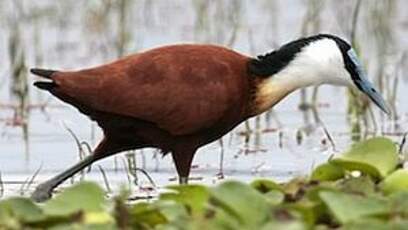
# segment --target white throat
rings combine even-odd
[[[257,110],[257,114],[267,110],[278,102],[288,94],[297,89],[315,85],[315,86],[323,84],[342,85],[349,85],[353,83],[345,68],[342,54],[335,41],[328,38],[323,38],[309,44],[301,50],[289,64],[280,71],[272,76],[269,77],[259,84],[256,98]]]

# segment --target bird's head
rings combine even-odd
[[[365,71],[355,51],[348,42],[336,36],[327,34],[320,34],[313,36],[304,38],[291,42],[268,54],[259,56],[250,62],[249,69],[253,74],[270,78],[275,83],[280,82],[290,90],[304,87],[314,85],[326,84],[339,85],[356,88],[365,94],[383,111],[389,115],[390,111],[385,101],[379,92],[369,80]]]
[[[336,77],[336,73],[332,76],[328,76],[328,78],[339,78],[339,83],[347,86],[356,88],[365,94],[383,111],[388,114],[390,114],[390,110],[381,94],[379,92],[369,80],[361,62],[360,61],[355,51],[348,42],[338,37],[330,35],[326,35],[327,39],[333,40],[336,44],[337,48],[341,54],[341,58],[342,62],[338,63],[340,64],[339,68],[343,71],[339,71]]]

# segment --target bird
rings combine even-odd
[[[101,159],[124,151],[152,147],[161,150],[163,154],[171,154],[181,184],[187,183],[194,155],[199,148],[218,139],[246,120],[270,109],[289,94],[301,88],[326,84],[356,88],[365,94],[383,111],[389,115],[390,109],[386,102],[370,81],[355,51],[347,41],[339,36],[331,34],[317,34],[295,39],[270,52],[255,57],[243,54],[226,47],[210,44],[177,44],[158,47],[121,58],[110,63],[90,68],[72,71],[60,71],[37,68],[30,69],[31,73],[42,78],[34,82],[34,86],[50,93],[59,99],[73,106],[98,124],[104,133],[103,138],[89,156],[61,173],[38,185],[31,197],[38,202],[48,200],[52,195],[53,189],[82,169]]]

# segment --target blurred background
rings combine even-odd
[[[210,43],[223,45],[252,56],[267,53],[285,43],[300,37],[320,33],[332,33],[350,41],[356,49],[370,76],[392,107],[393,115],[387,117],[369,103],[366,98],[348,89],[325,86],[296,91],[271,110],[243,124],[221,139],[199,150],[194,160],[192,174],[192,182],[211,184],[226,177],[248,181],[256,177],[267,177],[280,181],[307,174],[315,165],[344,150],[351,143],[374,135],[386,135],[400,143],[408,129],[408,85],[408,2],[403,0],[222,0],[89,0],[85,1],[71,0],[60,1],[0,0],[0,196],[29,194],[36,184],[63,170],[88,154],[101,137],[101,131],[96,125],[71,107],[36,89],[31,84],[36,78],[27,71],[32,67],[69,70],[90,67],[108,62],[125,55],[168,44],[183,43]],[[95,180],[105,185],[108,191],[114,191],[120,185],[128,186],[136,194],[154,193],[163,186],[176,182],[176,175],[170,155],[163,158],[154,148],[120,154],[98,162],[91,169],[81,173],[65,184],[84,179]]]

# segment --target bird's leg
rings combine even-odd
[[[105,137],[99,144],[92,154],[86,157],[81,161],[59,174],[52,178],[38,185],[35,190],[31,196],[32,199],[38,202],[44,201],[50,198],[52,194],[53,189],[75,174],[91,164],[96,161],[112,154],[119,151],[118,145],[117,147],[114,142],[110,141]]]
[[[176,168],[179,178],[179,184],[187,184],[188,182],[188,178],[193,158],[195,153],[195,149],[193,150],[181,149],[183,150],[173,151],[172,154],[173,158]]]
[[[51,196],[53,189],[70,177],[84,168],[88,166],[98,159],[100,159],[93,154],[91,154],[85,158],[81,161],[54,177],[38,185],[35,190],[31,196],[32,199],[37,202],[42,202],[51,198]]]
[[[179,184],[182,185],[188,184],[188,176],[184,176],[183,178],[183,176],[179,176]]]

